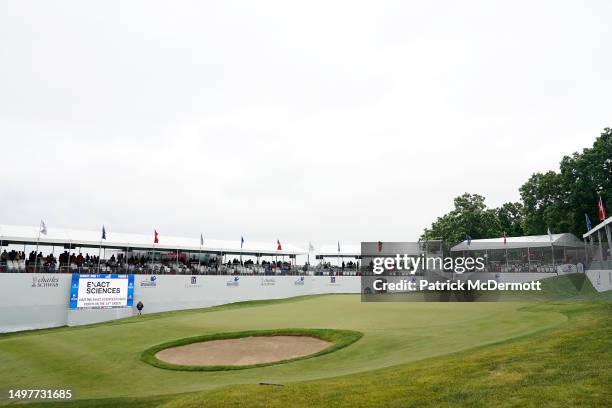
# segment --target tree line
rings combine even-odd
[[[606,127],[591,147],[561,158],[559,172],[552,171],[534,173],[519,189],[521,200],[517,202],[508,202],[497,208],[487,208],[483,195],[466,193],[454,199],[454,209],[440,217],[422,233],[421,239],[441,239],[452,245],[463,241],[468,234],[473,239],[501,237],[504,233],[508,236],[537,235],[546,234],[549,228],[554,233],[571,232],[580,238],[587,230],[585,214],[589,217],[594,226],[597,222],[598,210],[597,205],[600,195],[604,203],[612,203],[612,129]]]

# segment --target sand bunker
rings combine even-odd
[[[245,338],[215,340],[202,342],[164,349],[156,354],[157,359],[170,363],[180,365],[248,365],[274,362],[304,356],[318,352],[332,345],[333,343],[312,337],[304,336],[254,336]]]

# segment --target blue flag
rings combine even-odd
[[[589,231],[593,228],[592,227],[591,221],[589,217],[585,212],[586,223],[587,231]]]
[[[465,237],[466,242],[467,240],[467,245],[469,246],[471,245],[471,241],[472,239],[470,235],[466,234]]]
[[[104,225],[103,224],[102,230],[102,234],[101,239],[106,240],[106,233]]]
[[[243,245],[245,241],[242,235],[241,238],[241,244],[240,248],[242,249],[243,247]]]

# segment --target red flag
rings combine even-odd
[[[606,213],[605,209],[601,196],[599,197],[598,210],[598,215],[599,221],[604,221],[606,218]]]
[[[378,241],[378,252],[381,252],[383,247],[383,243],[380,241]]]
[[[154,232],[154,243],[158,243],[159,241],[158,237],[158,233],[155,229]]]
[[[277,240],[277,250],[280,250],[278,251],[282,250],[282,246],[281,245],[280,240]]]

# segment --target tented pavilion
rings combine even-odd
[[[488,272],[556,272],[561,265],[572,265],[585,264],[586,260],[585,243],[570,233],[559,234],[483,239],[475,239],[470,242],[464,241],[451,248],[453,257],[462,256],[481,257],[485,258]]]
[[[169,236],[162,233],[158,235],[158,243],[154,243],[154,230],[149,234],[120,233],[106,228],[106,239],[102,239],[102,228],[98,231],[56,228],[51,226],[47,228],[46,234],[41,234],[38,226],[31,226],[0,225],[0,248],[5,248],[9,245],[26,246],[34,247],[38,250],[57,255],[63,251],[74,252],[84,251],[94,255],[97,251],[102,255],[106,249],[123,252],[129,257],[132,253],[144,254],[150,259],[160,260],[162,256],[172,256],[178,264],[179,255],[188,259],[191,264],[198,264],[199,257],[214,256],[222,260],[227,256],[260,258],[269,256],[273,259],[287,257],[294,262],[297,255],[305,255],[306,251],[294,245],[283,243],[282,249],[278,249],[277,240],[273,239],[268,242],[257,242],[246,239],[242,244],[240,237],[233,241],[209,239],[205,237],[202,246],[199,234],[192,238]]]
[[[612,217],[609,217],[583,235],[588,251],[588,257],[589,269],[612,270]]]

